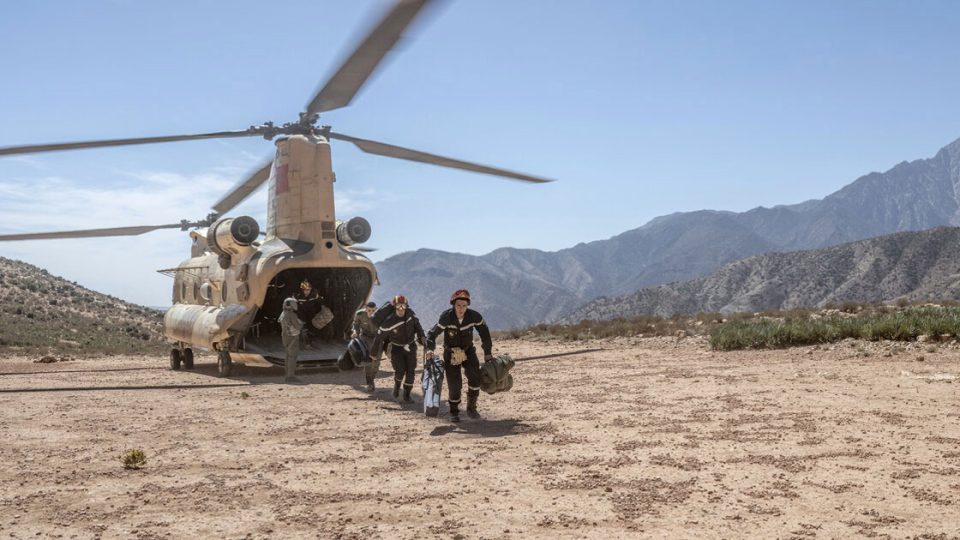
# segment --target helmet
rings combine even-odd
[[[403,305],[406,306],[408,305],[408,301],[404,295],[395,295],[391,303],[395,306]]]
[[[312,286],[309,281],[310,280],[304,279],[300,284],[300,288],[303,289],[308,289],[312,288]]]
[[[337,365],[340,370],[347,371],[351,370],[355,367],[355,363],[349,350],[344,350],[337,360]]]
[[[355,365],[359,365],[363,363],[371,362],[369,357],[370,352],[366,343],[360,339],[354,338],[348,343],[347,350]]]
[[[298,306],[298,302],[295,298],[291,297],[287,298],[283,301],[283,309],[287,310],[288,309],[296,311]]]
[[[470,302],[470,294],[468,290],[464,289],[458,289],[451,295],[450,300],[450,304],[453,305],[456,301],[461,299],[466,301],[469,306]]]

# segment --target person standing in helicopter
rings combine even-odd
[[[353,320],[351,338],[361,340],[368,351],[372,350],[373,343],[377,333],[378,327],[373,323],[372,318],[377,308],[376,304],[372,301],[367,303],[364,307],[356,312]],[[366,354],[366,357],[361,359],[364,370],[364,374],[367,391],[372,392],[375,390],[375,378],[380,366],[381,356],[379,355],[374,359],[369,358]]]
[[[391,361],[395,374],[393,397],[399,400],[401,382],[403,386],[403,402],[412,403],[411,391],[413,387],[417,362],[417,343],[424,344],[425,336],[419,320],[408,308],[406,296],[398,295],[392,299],[393,312],[387,315],[379,327],[371,349],[371,361],[378,359],[384,347],[389,343]]]
[[[471,300],[469,290],[459,289],[452,294],[450,300],[452,307],[441,314],[437,323],[428,332],[426,340],[426,360],[433,359],[437,336],[444,335],[443,365],[448,382],[448,400],[452,422],[460,422],[459,405],[461,400],[462,384],[461,366],[466,374],[468,387],[467,396],[467,414],[472,418],[479,418],[477,407],[481,381],[481,374],[479,361],[473,341],[474,329],[479,333],[485,362],[492,360],[492,341],[489,329],[479,313],[468,308]]]
[[[299,382],[295,375],[295,373],[300,346],[300,337],[303,327],[303,323],[299,318],[297,314],[298,302],[296,298],[291,297],[284,300],[282,306],[283,310],[278,320],[281,326],[281,336],[285,351],[285,382],[290,383]]]
[[[301,334],[301,338],[305,345],[309,346],[311,339],[334,318],[331,310],[322,304],[322,299],[317,291],[313,289],[309,280],[303,279],[300,285],[300,289],[294,296],[298,304],[297,314],[305,324],[305,329]]]

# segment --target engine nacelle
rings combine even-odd
[[[258,238],[260,230],[258,224],[254,218],[247,216],[242,216],[235,218],[225,218],[217,221],[207,229],[207,246],[215,253],[224,258],[229,258],[240,253],[241,249],[250,245]]]
[[[349,246],[366,242],[370,238],[371,232],[371,227],[369,223],[365,218],[359,217],[354,217],[347,221],[337,221],[336,234],[338,242],[345,246]]]

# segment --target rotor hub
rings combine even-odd
[[[278,126],[271,121],[265,122],[259,125],[250,126],[246,131],[252,135],[259,135],[268,141],[280,135],[303,135],[324,134],[329,132],[331,126],[323,126],[319,127],[315,124],[319,119],[319,114],[313,113],[301,112],[297,122],[288,122]]]

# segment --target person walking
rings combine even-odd
[[[367,303],[364,307],[356,312],[353,320],[351,338],[360,340],[365,346],[367,351],[372,350],[373,343],[377,333],[378,327],[373,323],[372,318],[377,308],[376,304],[372,301]],[[377,355],[376,359],[370,358],[367,353],[361,360],[361,364],[363,368],[367,392],[375,392],[375,379],[380,367],[381,356]]]
[[[480,418],[477,406],[480,389],[480,364],[473,341],[475,329],[479,334],[485,362],[492,360],[492,341],[489,329],[480,314],[468,307],[471,300],[469,290],[459,289],[450,296],[451,307],[441,314],[438,321],[426,335],[426,360],[432,360],[437,339],[442,333],[444,338],[443,361],[444,370],[448,381],[448,400],[452,422],[460,422],[459,407],[461,401],[462,383],[461,366],[466,375],[468,388],[467,395],[467,414],[472,418]]]
[[[282,305],[283,309],[281,314],[278,320],[281,326],[281,335],[286,354],[285,361],[285,382],[290,383],[300,382],[295,376],[300,342],[300,335],[303,329],[303,323],[297,315],[298,303],[296,298],[291,297],[284,300]]]
[[[393,313],[388,314],[379,327],[371,351],[371,363],[378,358],[387,343],[391,344],[390,351],[391,363],[394,369],[395,375],[393,397],[399,401],[401,384],[403,388],[403,402],[412,403],[411,393],[414,381],[417,362],[417,343],[423,344],[425,339],[424,332],[418,318],[408,308],[406,296],[398,295],[392,299]]]

